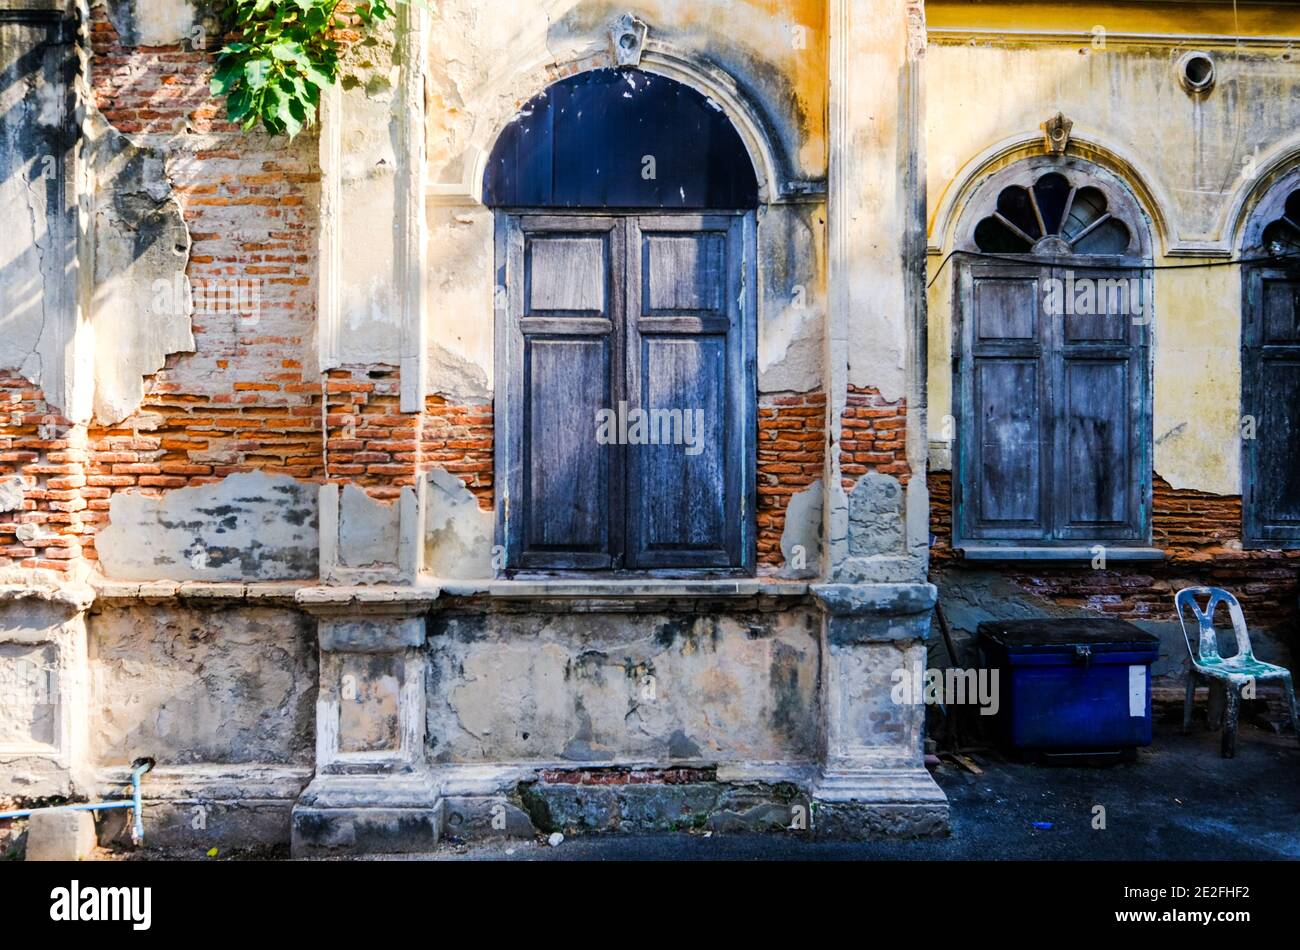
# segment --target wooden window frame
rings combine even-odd
[[[494,295],[495,365],[494,417],[497,428],[494,457],[496,543],[505,549],[504,565],[495,572],[500,578],[536,575],[596,577],[753,577],[756,571],[757,323],[756,213],[752,210],[666,211],[651,209],[616,209],[496,208],[494,212],[495,286],[500,289]],[[733,566],[684,565],[627,568],[628,543],[635,540],[629,500],[635,469],[626,446],[616,446],[610,468],[609,498],[611,550],[617,555],[607,565],[583,560],[522,558],[524,511],[512,499],[523,499],[524,434],[521,416],[523,403],[521,333],[511,315],[522,308],[522,280],[511,280],[522,264],[514,237],[521,229],[553,227],[599,229],[611,221],[624,238],[624,254],[611,256],[611,318],[612,352],[609,390],[613,404],[626,397],[633,376],[629,364],[629,337],[633,337],[626,289],[641,269],[631,266],[632,235],[642,221],[653,221],[656,230],[687,229],[705,220],[724,221],[737,232],[741,254],[738,293],[739,307],[737,344],[729,349],[728,363],[739,374],[731,380],[730,400],[735,412],[726,418],[728,450],[740,456],[727,492],[728,504],[737,501]],[[649,317],[659,321],[683,318]]]
[[[957,223],[953,285],[952,392],[956,439],[952,457],[952,544],[968,558],[994,560],[1078,559],[1100,545],[1115,560],[1154,559],[1163,555],[1151,545],[1152,455],[1152,379],[1151,332],[1157,305],[1151,281],[1144,281],[1144,320],[1137,341],[1125,345],[1137,349],[1138,375],[1130,408],[1128,448],[1132,470],[1127,503],[1130,518],[1121,529],[1087,534],[1060,531],[1054,506],[1058,494],[1054,455],[1060,451],[1060,419],[1043,423],[1041,458],[1042,476],[1051,480],[1043,493],[1040,533],[1022,532],[1020,537],[970,537],[968,491],[976,484],[969,473],[974,426],[972,308],[976,301],[965,291],[974,272],[1015,274],[1026,270],[1087,272],[1096,268],[1121,269],[1148,277],[1151,257],[1150,220],[1120,177],[1089,161],[1070,156],[1029,156],[992,174],[974,187]],[[1005,190],[1016,186],[1031,191],[1042,177],[1053,173],[1063,176],[1070,188],[1063,219],[1053,229],[1034,198],[1033,211],[1041,237],[1025,234],[1031,245],[1024,251],[991,256],[981,251],[974,238],[980,221],[1001,215],[1000,199]],[[1065,242],[1058,240],[1077,194],[1086,187],[1099,190],[1106,200],[1106,214],[1124,224],[1129,234],[1128,247],[1117,253],[1080,253],[1071,247],[1101,221],[1097,221]],[[1047,352],[1038,353],[1040,386],[1057,385],[1056,381],[1066,361],[1058,349],[1048,365]],[[1052,406],[1064,395],[1055,391]],[[1043,412],[1055,411],[1045,400]],[[1104,347],[1098,347],[1097,355],[1105,359]]]
[[[1258,422],[1264,418],[1262,402],[1268,395],[1262,383],[1264,361],[1270,359],[1293,359],[1300,373],[1300,343],[1269,343],[1264,338],[1263,287],[1267,280],[1284,280],[1290,283],[1300,280],[1300,265],[1289,268],[1265,264],[1243,266],[1242,315],[1242,416],[1251,416]],[[1259,431],[1254,439],[1242,439],[1242,545],[1249,549],[1300,550],[1300,519],[1291,524],[1266,521],[1256,489],[1261,484]]]

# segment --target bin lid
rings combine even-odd
[[[1075,646],[1086,645],[1099,652],[1116,652],[1128,650],[1149,650],[1158,646],[1159,638],[1126,621],[1113,618],[1032,618],[1034,619],[994,620],[980,623],[977,630],[979,638],[997,644],[1005,649],[1030,650],[1045,652],[1072,651]]]

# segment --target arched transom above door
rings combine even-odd
[[[583,72],[556,82],[524,105],[500,135],[489,158],[484,177],[484,204],[500,208],[534,207],[579,209],[742,210],[757,208],[759,188],[754,167],[742,139],[719,103],[684,83],[641,69],[603,69]]]
[[[1261,207],[1258,225],[1258,250],[1275,257],[1300,256],[1300,183],[1293,183],[1291,188],[1277,189],[1277,195],[1271,195],[1266,207]]]
[[[1127,189],[1105,170],[1080,163],[1061,161],[1048,164],[1020,163],[995,175],[981,187],[963,217],[962,249],[998,254],[1031,254],[1049,256],[1105,256],[1145,257],[1150,244],[1143,214]]]

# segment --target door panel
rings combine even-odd
[[[1064,450],[1058,457],[1060,503],[1056,506],[1063,519],[1062,527],[1085,538],[1103,536],[1097,532],[1124,528],[1128,520],[1129,470],[1129,385],[1127,360],[1070,359],[1066,362],[1063,375],[1061,424]]]
[[[1248,269],[1244,277],[1243,314],[1243,414],[1254,423],[1254,438],[1243,438],[1243,530],[1246,541],[1254,546],[1300,547],[1300,274],[1280,268],[1258,267]]]
[[[610,266],[610,233],[583,235],[541,233],[525,235],[525,279],[527,283],[527,315],[553,316],[562,313],[608,316],[607,301]]]
[[[597,437],[598,411],[616,405],[620,396],[624,225],[618,219],[603,217],[532,216],[505,219],[504,230],[508,316],[504,336],[504,384],[508,393],[507,450],[498,456],[498,482],[506,491],[499,513],[506,541],[507,567],[562,568],[615,568],[622,542],[621,463],[617,445],[601,444]]]
[[[620,215],[527,215],[498,218],[498,259],[507,303],[499,325],[497,361],[505,422],[497,464],[497,483],[505,488],[497,517],[508,569],[594,569],[753,568],[753,504],[755,404],[752,340],[756,291],[752,277],[753,217],[728,214]]]
[[[1140,269],[1078,266],[1052,268],[1031,264],[960,264],[957,289],[962,351],[958,393],[962,424],[958,438],[956,492],[958,540],[1033,541],[1046,544],[1095,540],[1140,541],[1146,539],[1149,489],[1149,408],[1146,397],[1148,305]]]
[[[1071,300],[1059,323],[1056,344],[1059,381],[1054,388],[1054,459],[1056,463],[1052,505],[1056,514],[1055,535],[1064,540],[1101,541],[1140,541],[1146,538],[1145,514],[1149,492],[1149,409],[1146,397],[1148,302],[1143,272],[1137,269],[1093,268],[1081,265],[1054,269],[1053,273]]]
[[[563,338],[535,335],[525,336],[525,404],[527,408],[524,467],[524,495],[527,505],[526,552],[580,552],[596,555],[610,550],[608,531],[609,451],[595,440],[596,414],[608,404],[609,387],[600,383],[610,377],[609,334],[584,338]]]
[[[1046,532],[1048,515],[1044,490],[1045,386],[1041,365],[1043,324],[1041,282],[1044,271],[1035,265],[976,266],[963,268],[959,280],[959,298],[968,370],[962,374],[959,409],[965,421],[958,442],[958,499],[962,536],[974,539],[1037,539]]]
[[[1041,413],[1038,397],[1040,390],[1038,361],[981,357],[976,363],[975,402],[979,415],[976,421],[976,486],[973,495],[978,501],[974,519],[977,532],[996,532],[1002,536],[1033,537],[1042,532],[1043,522],[1039,441]]]
[[[645,216],[629,221],[628,370],[628,411],[648,413],[648,441],[627,446],[628,567],[742,567],[742,525],[746,509],[744,445],[741,428],[754,397],[744,362],[742,322],[744,221],[736,216]]]

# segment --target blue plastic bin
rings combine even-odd
[[[978,626],[978,642],[988,670],[998,670],[999,709],[995,715],[995,728],[1002,740],[1015,749],[1048,752],[1129,752],[1152,741],[1150,666],[1158,654],[1158,638],[1125,621],[1113,619],[1034,619],[984,622]]]

